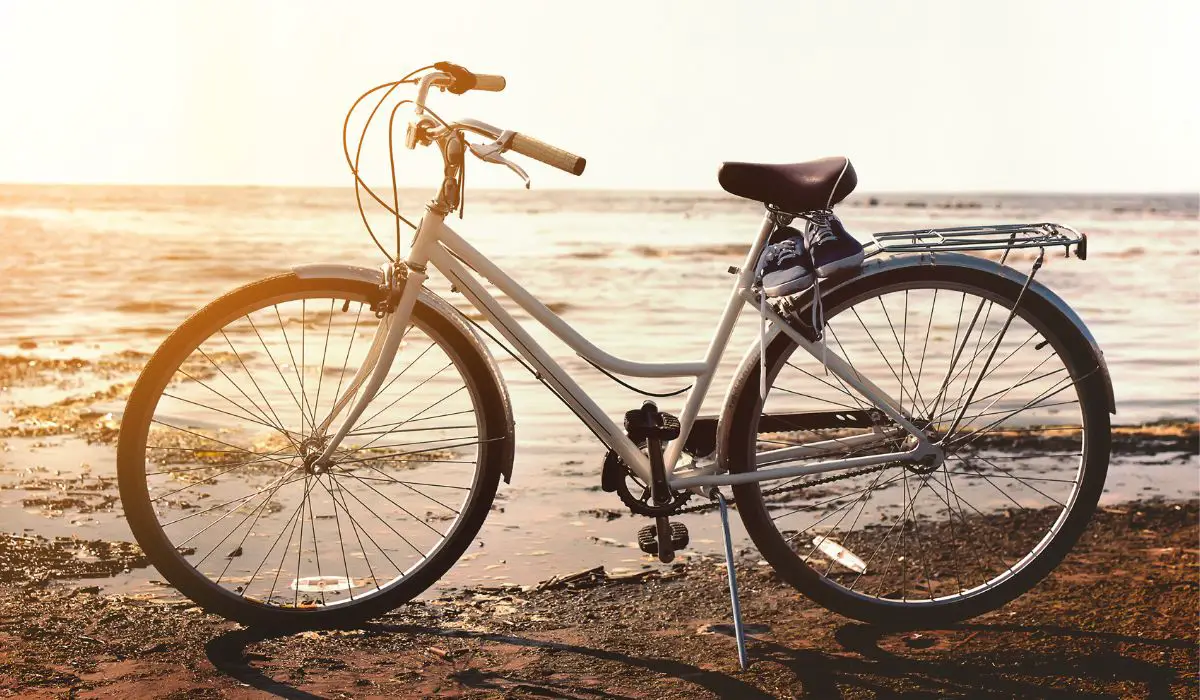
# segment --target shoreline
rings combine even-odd
[[[190,603],[100,594],[98,588],[33,581],[0,583],[0,693],[43,698],[69,693],[89,696],[250,697],[264,691],[291,697],[449,696],[466,697],[768,697],[797,694],[859,696],[911,692],[979,698],[980,693],[1033,696],[1056,692],[1195,697],[1194,656],[1199,633],[1196,612],[1200,502],[1151,500],[1100,508],[1077,546],[1060,567],[1033,590],[999,610],[945,629],[901,633],[858,623],[816,607],[757,563],[757,552],[744,549],[738,561],[740,590],[750,637],[751,669],[738,671],[721,560],[706,556],[663,573],[610,577],[593,570],[532,587],[475,587],[403,606],[359,630],[307,632],[273,638],[206,614]]]

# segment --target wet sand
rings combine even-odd
[[[561,577],[540,587],[475,588],[404,606],[362,629],[269,636],[208,615],[186,602],[100,594],[97,588],[54,584],[35,576],[0,584],[0,693],[25,697],[259,697],[266,693],[286,697],[556,697],[560,698],[875,697],[909,693],[941,697],[1035,697],[1082,694],[1127,697],[1196,697],[1198,502],[1153,501],[1102,508],[1067,561],[1034,590],[1000,610],[945,629],[896,631],[857,623],[818,608],[781,582],[747,550],[738,563],[744,610],[750,633],[751,668],[739,671],[730,631],[725,582],[719,561],[705,558],[660,573],[611,579],[596,571]]]

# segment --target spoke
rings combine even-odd
[[[1037,370],[1048,361],[1052,357],[1047,357],[1023,377],[1011,386],[1005,389],[1001,389],[983,397],[979,398],[979,402],[985,401],[993,397],[1006,394],[1014,389],[1039,381],[1042,379],[1067,371],[1065,366],[1038,376],[1032,379],[1024,379],[1031,373]],[[947,408],[931,419],[930,425],[938,422],[941,417],[945,416],[957,411],[961,407],[957,405]]]
[[[243,413],[255,422],[259,422],[287,435],[286,429],[282,426],[273,422],[258,409],[258,414],[252,412],[215,389],[206,383],[188,373],[180,367],[176,371],[183,375],[192,381],[220,397]],[[196,349],[204,355],[203,351],[198,348]]]
[[[471,487],[466,487],[411,481],[402,481],[389,476],[385,478],[358,475],[357,478],[364,481],[373,481],[389,483],[442,488],[458,490],[470,491]],[[349,472],[355,470],[343,470]]]
[[[338,503],[332,492],[327,488],[323,482],[320,482],[322,487],[326,489],[330,494],[333,505],[333,513],[340,551],[343,559],[345,578],[347,582],[347,588],[352,602],[354,599],[354,583],[350,573],[348,561],[348,556],[346,552],[342,530],[340,524],[340,518],[338,514]],[[322,475],[317,475],[318,482]],[[329,477],[332,483],[333,478]],[[364,550],[364,560],[366,557]]]
[[[332,322],[336,299],[330,298],[330,308],[327,323],[327,331],[325,337],[321,361],[318,371],[318,385],[313,407],[313,416],[320,415],[319,408],[319,404],[328,349]]]
[[[349,460],[339,460],[336,464],[341,465],[367,462],[379,459],[393,459],[400,457],[440,450],[448,450],[456,448],[492,442],[505,439],[505,436],[482,440],[478,440],[464,443],[422,449],[384,455],[366,457]]]
[[[178,401],[225,415],[241,420],[246,420],[262,426],[270,428],[281,433],[291,441],[291,437],[286,430],[280,430],[278,426],[247,415],[239,415],[217,408],[205,405],[170,393],[164,390],[161,395]]]
[[[954,525],[954,509],[950,501],[949,471],[946,466],[944,459],[941,468],[944,477],[943,486],[945,493],[944,503],[947,507],[947,518],[951,536],[951,540],[954,546],[955,554],[953,558],[954,566],[954,574],[957,587],[957,593],[961,594],[963,590],[960,568],[958,561],[957,553],[960,548],[958,544],[959,540]],[[933,491],[936,495],[937,491],[935,487]],[[963,525],[965,529],[965,523]]]
[[[428,529],[438,535],[441,539],[445,539],[446,535],[430,525],[424,520],[419,518],[405,507],[397,503],[369,482],[361,479],[353,472],[345,471],[341,471],[340,474],[356,479],[366,486],[372,491],[395,507],[401,510],[413,520],[422,524]],[[450,510],[458,514],[458,511],[451,508]],[[425,553],[422,553],[423,558]]]
[[[878,481],[884,473],[882,469],[876,476],[870,487],[854,501],[861,504],[855,517],[845,535],[842,539],[842,546],[849,550],[849,544],[853,536],[855,527],[865,510],[868,500],[867,496],[875,488]],[[831,558],[823,575],[827,578],[832,570],[835,560]],[[840,519],[838,525],[840,525]]]
[[[1047,477],[1030,477],[1032,476],[1019,477],[1003,474],[988,474],[992,478],[1005,478],[1014,479],[1019,481],[1026,480],[1073,484],[1078,485],[1078,480],[1049,478]],[[948,470],[947,473],[951,474],[977,478],[983,476],[977,467],[973,467],[974,471],[962,471]]]
[[[413,432],[444,431],[467,429],[476,429],[478,426],[474,424],[464,424],[462,425],[436,426],[412,428],[401,428],[373,431],[366,431],[362,432],[354,431],[347,433],[347,437],[373,435]],[[473,412],[473,410],[465,411],[467,412]]]
[[[301,564],[303,548],[304,532],[304,512],[306,504],[310,505],[308,497],[308,493],[312,486],[310,477],[306,471],[305,482],[305,492],[300,504],[300,512],[297,519],[299,525],[300,535],[296,558],[296,574],[293,585],[294,593],[294,598],[293,607],[299,607],[299,592],[301,576]]]
[[[954,369],[965,348],[967,340],[964,336],[962,345],[958,345],[961,332],[962,315],[965,308],[965,291],[961,295],[955,331],[955,335],[951,348],[957,348],[951,356],[951,360],[940,389],[934,401],[933,412],[937,412],[942,404],[943,399],[947,397]],[[970,326],[973,326],[982,307],[983,300],[981,299],[980,306],[976,311]]]
[[[395,449],[393,448],[410,447],[416,445],[437,443],[458,440],[469,440],[478,438],[478,435],[466,436],[428,440],[416,441],[386,445],[375,445],[371,447],[372,450]],[[350,447],[345,449],[339,448],[336,453],[346,455],[358,452],[359,448]]]
[[[436,342],[431,342],[421,353],[407,365],[375,394],[375,397],[379,397],[398,380],[430,350],[436,345]],[[371,420],[390,408],[424,384],[449,366],[453,364],[451,361],[447,366],[408,391],[394,401],[378,411],[368,418],[360,422],[361,426],[369,426]],[[411,330],[411,324],[406,331]]]
[[[882,296],[876,297],[879,301],[890,330],[901,352],[900,374],[901,392],[900,402],[902,408],[904,397],[905,381],[904,381],[906,369],[908,376],[912,377],[914,374],[907,359],[906,350],[907,300],[908,293],[905,289],[904,341],[900,339],[895,332],[894,325],[886,308],[882,301]],[[928,413],[928,406],[919,392],[919,388],[914,384],[914,390],[909,392],[909,396],[912,400],[913,409],[915,413],[919,401],[921,410]]]
[[[986,325],[990,318],[990,314],[994,307],[994,302],[988,301],[988,307],[987,312],[984,317],[983,323],[980,327],[980,333],[977,339],[973,354],[965,369],[966,371],[963,380],[962,388],[956,400],[956,405],[962,405],[970,384],[971,374],[974,368],[976,360],[979,356],[990,344],[981,348],[984,333],[986,329]],[[969,339],[964,338],[964,343]]]
[[[1003,341],[1006,334],[1017,314],[1020,303],[1024,296],[1025,292],[1032,280],[1032,275],[1026,282],[1010,310],[984,363],[979,376],[973,384],[961,409],[947,432],[952,435],[960,424],[966,413],[968,407],[982,382],[986,377],[990,366]],[[1039,256],[1034,268],[1034,273],[1042,262],[1043,254]]]
[[[786,540],[789,544],[801,534],[806,534],[812,531],[819,524],[839,512],[845,511],[835,524],[829,530],[835,532],[856,504],[862,503],[865,509],[866,497],[873,491],[886,470],[880,470],[876,475],[871,484],[860,491],[857,498],[827,514]],[[805,556],[803,560],[806,564],[813,553],[819,549],[820,544],[829,539],[828,535],[820,535],[820,542],[811,544],[809,554]],[[856,515],[855,523],[859,520]],[[846,495],[853,495],[854,492]]]
[[[813,510],[829,503],[877,488],[875,484],[873,484],[858,490],[843,494],[839,494],[828,499],[813,504],[809,504],[771,518],[772,522],[788,516],[805,511]],[[898,475],[878,485],[879,488],[899,480],[901,477]],[[818,523],[813,523],[810,528]]]
[[[829,387],[834,390],[842,393],[857,403],[860,409],[866,409],[867,405],[861,401],[858,397],[849,391],[841,380],[836,374],[832,375],[841,383],[841,387],[836,386],[824,379],[808,371],[789,362],[785,361],[785,365],[800,372],[813,379]]]
[[[292,398],[301,416],[301,432],[303,436],[304,422],[304,411],[298,398],[283,373],[277,362],[274,358],[257,327],[248,314],[244,316],[258,338],[264,350]]]
[[[372,509],[355,494],[351,491],[344,488],[340,489],[343,494],[348,494],[358,502],[365,510],[371,514],[395,534],[410,547],[423,559],[427,558],[427,554],[418,548],[410,541],[400,533],[391,525],[389,521],[385,519]],[[366,482],[361,482],[366,485],[371,486]],[[353,474],[346,473],[353,477]],[[427,527],[429,527],[427,523],[425,523]],[[369,532],[367,536],[370,538]],[[434,532],[438,532],[435,529]]]
[[[1017,476],[1010,471],[1006,470],[990,461],[982,456],[976,455],[976,457],[986,463],[994,469],[998,470],[1008,477],[1017,481],[1055,503],[1061,507],[1066,508],[1065,504],[1050,496],[1031,484],[1027,483],[1022,477]],[[971,465],[969,461],[958,458],[965,464],[978,471],[978,467]],[[998,477],[1000,475],[989,475]]]
[[[272,406],[270,401],[266,398],[265,394],[257,382],[254,378],[252,373],[241,356],[232,343],[226,334],[223,329],[219,331],[225,341],[237,358],[240,365],[246,373],[252,384],[275,419],[275,422],[281,426],[285,425]],[[253,404],[257,405],[249,396],[242,392]],[[239,391],[243,390],[235,384]],[[229,382],[234,383],[230,377]],[[273,357],[271,362],[274,362]],[[247,320],[249,320],[247,315]]]
[[[347,348],[343,363],[343,367],[339,375],[338,383],[334,393],[334,399],[335,405],[341,397],[341,390],[345,374],[348,367],[348,362],[355,339],[363,308],[362,302],[359,302],[358,310],[350,336],[350,341]]]
[[[248,450],[247,450],[236,445],[170,424],[164,422],[157,419],[151,418],[151,422],[169,428],[226,446],[247,454],[258,456],[268,456]],[[277,462],[286,466],[291,466],[289,462],[285,462],[281,460],[273,459]],[[205,451],[200,448],[194,448],[194,451]]]
[[[1028,511],[1028,509],[1015,500],[1009,493],[997,485],[986,475],[981,472],[977,472],[984,480],[988,484],[994,489],[1023,511]],[[968,468],[972,468],[969,463],[956,455],[947,455],[960,462]]]
[[[258,458],[239,463],[216,474],[194,482],[192,482],[185,486],[150,500],[151,504],[181,492],[211,481],[231,472],[249,465],[263,462],[268,460],[275,455],[279,454],[283,450],[280,450]]]
[[[417,489],[413,488],[409,483],[395,479],[381,470],[367,463],[367,467],[383,476],[387,480],[402,486],[443,507],[457,515],[462,515],[458,510],[449,506]],[[343,472],[356,478],[370,486],[370,484],[365,481],[351,470],[342,470]],[[376,479],[370,479],[373,481],[381,481]],[[470,490],[469,488],[464,490]]]
[[[266,495],[261,503],[238,523],[200,560],[192,566],[197,569],[211,555],[252,516],[254,518],[234,550],[242,548],[261,516],[265,511],[267,504],[284,484],[282,480],[273,491]],[[230,556],[215,582],[219,584],[233,562],[234,558]]]
[[[378,426],[370,426],[370,421],[374,419],[397,404],[400,401],[412,394],[434,378],[453,365],[452,360],[436,372],[411,388],[400,396],[378,411],[366,420],[361,422],[360,427],[380,427]],[[466,388],[464,383],[463,388]]]
[[[902,507],[902,511],[896,523],[891,526],[880,542],[879,546],[865,563],[863,573],[859,573],[851,584],[850,589],[852,591],[865,572],[870,570],[870,565],[881,549],[891,537],[897,526],[902,526],[907,520],[907,515],[921,489],[914,493],[911,499],[907,499],[907,486],[905,486],[905,494],[906,504]],[[887,566],[880,574],[881,582],[891,568],[894,553],[898,543],[898,539],[892,546],[886,558],[888,562]],[[902,468],[901,476],[907,485],[907,469]],[[902,591],[902,596],[906,594]]]
[[[432,404],[414,414],[406,421],[401,422],[398,427],[401,427],[410,421],[419,416],[426,411],[440,404],[466,388],[465,384],[455,389]],[[359,447],[360,450],[365,449],[375,442],[382,438],[384,434],[381,434]]]
[[[771,388],[788,394],[811,399],[818,402],[824,402],[837,407],[853,411],[854,410],[859,410],[855,406],[839,403],[826,399],[821,399],[816,397],[779,386],[772,386]]]
[[[1011,409],[999,409],[997,410],[980,413],[972,417],[971,421],[965,421],[962,425],[971,425],[976,420],[985,416],[1001,415],[1008,412]],[[1039,408],[1048,408],[1079,404],[1079,400],[1075,399],[1074,400],[1050,403],[1043,403],[1038,405]]]
[[[367,427],[382,429],[382,433],[399,432],[390,426],[400,426],[410,422],[420,422],[470,413],[475,413],[473,408],[415,419],[411,419],[376,425]],[[377,434],[381,434],[380,432],[362,431],[357,429],[347,433],[347,436]],[[431,430],[440,428],[423,428],[420,430]]]
[[[295,534],[296,527],[302,520],[302,511],[304,503],[307,498],[307,490],[311,488],[307,473],[304,478],[306,491],[302,496],[301,502],[292,518],[288,518],[291,525],[287,542],[281,552],[279,564],[275,570],[275,575],[270,589],[266,599],[269,604],[275,596],[279,577],[282,572],[287,554],[291,542]],[[254,576],[252,576],[250,581],[247,585],[247,591],[253,580]],[[262,563],[265,563],[265,557]]]
[[[894,377],[903,384],[891,363],[888,359],[859,315],[856,309],[852,306],[850,309],[857,319],[881,357]]]
[[[1012,386],[1004,390],[999,390],[999,396],[994,392],[981,399],[980,403],[995,396],[990,403],[981,410],[981,413],[987,411],[1003,399],[1014,389],[1029,383],[1025,381],[1028,376],[1034,372],[1038,371],[1043,365],[1056,355],[1049,355],[1028,371]],[[965,414],[967,408],[967,404],[956,404],[955,409],[956,414],[960,411]],[[969,421],[963,424],[970,425],[980,416],[976,415]],[[1042,376],[1043,378],[1057,373],[1057,371]],[[1066,371],[1066,367],[1062,366],[1059,371]],[[954,434],[948,431],[949,436]]]
[[[1018,409],[1009,413],[1000,419],[991,423],[987,426],[959,438],[959,440],[948,446],[954,448],[960,448],[970,444],[981,437],[981,434],[1002,423],[1010,417],[1022,411],[1033,407],[1067,389],[1075,386],[1081,381],[1089,377],[1099,369],[1097,368],[1077,380],[1071,381],[1061,387],[1054,390],[1050,393],[1045,392],[1040,396]],[[1058,386],[1058,381],[1051,389]]]
[[[301,425],[303,426],[305,417],[307,417],[313,434],[316,432],[315,416],[308,405],[307,397],[305,392],[303,375],[297,365],[278,307],[277,303],[273,307],[291,362],[293,372],[297,377],[299,385],[302,406],[298,404],[301,414]],[[302,316],[301,321],[302,339],[304,336],[304,327],[305,321],[303,317],[304,303],[302,298]],[[309,409],[307,415],[305,409]]]
[[[915,381],[915,385],[919,387],[921,378],[923,374],[923,367],[927,353],[928,343],[931,335],[932,323],[936,312],[937,296],[939,288],[935,287],[933,290],[933,297],[925,336],[917,374]],[[929,409],[927,405],[923,408],[927,413]],[[916,407],[914,406],[914,412]]]
[[[1026,460],[1032,458],[1057,457],[1075,457],[1082,456],[1083,452],[1076,452],[1056,453],[1052,452],[1040,453],[1028,453],[1022,452],[1021,454],[1010,456],[990,456],[989,460],[997,461]],[[1082,428],[1071,427],[1072,430],[1081,430]],[[975,453],[971,452],[968,456]]]
[[[336,490],[336,495],[333,490],[322,483],[322,487],[330,494],[334,504],[335,512],[339,504],[337,495],[341,494],[341,504],[342,510],[347,516],[350,521],[351,528],[355,535],[373,583],[377,591],[381,590],[378,579],[371,564],[360,534],[365,534],[368,540],[372,542],[389,563],[391,563],[398,575],[404,571],[397,565],[383,549],[357,521],[350,512],[345,501],[345,491],[331,475],[327,474],[332,488]]]
[[[168,527],[175,524],[212,511],[219,508],[235,503],[239,503],[250,499],[257,495],[273,488],[274,484],[244,496],[227,501],[205,509],[176,519],[162,524],[159,528],[164,530]],[[299,468],[294,466],[290,471],[284,474],[281,478],[285,479],[295,473]],[[299,477],[283,483],[286,485],[300,480]]]
[[[986,523],[986,516],[968,500],[960,495],[953,484],[953,479],[948,476],[947,483],[954,498],[955,502],[959,504],[959,520],[965,529],[966,517],[962,507],[964,503],[974,511],[979,517],[981,522]],[[975,560],[983,569],[987,566],[980,554],[984,551],[991,552],[991,547],[972,547],[976,554]],[[992,554],[989,558],[994,562],[998,562],[1005,571],[1011,571],[1011,567],[1001,559]],[[993,576],[982,584],[990,588],[990,582],[998,576]],[[975,528],[976,532],[973,536],[978,537],[978,528]]]

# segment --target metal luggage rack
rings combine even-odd
[[[1042,248],[1062,246],[1068,256],[1073,245],[1077,258],[1087,260],[1087,236],[1067,226],[1053,223],[1032,223],[976,226],[875,233],[871,234],[875,245],[870,255],[882,253],[973,251],[1009,250],[1021,248]]]

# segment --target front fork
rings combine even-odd
[[[422,264],[419,269],[411,264],[395,266],[387,277],[387,295],[380,311],[383,315],[365,359],[348,387],[319,427],[318,434],[324,436],[336,418],[358,392],[358,397],[340,425],[324,446],[317,462],[327,464],[341,443],[377,393],[389,373],[409,324],[416,301],[427,277]],[[406,275],[395,274],[402,270],[406,271]]]

